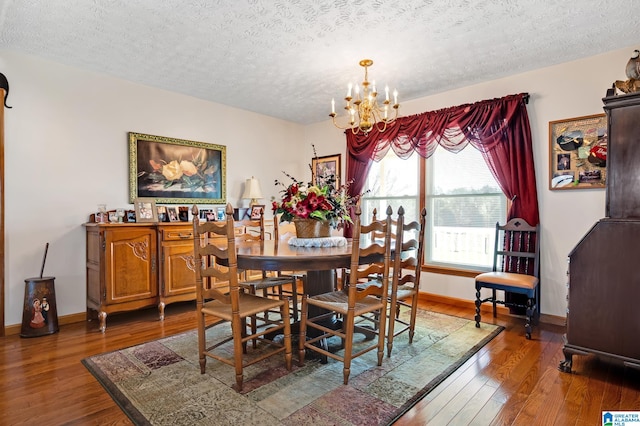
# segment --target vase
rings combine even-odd
[[[296,232],[296,236],[299,238],[321,238],[330,236],[330,225],[329,221],[318,220],[314,219],[310,219],[294,218],[293,221],[295,226]]]

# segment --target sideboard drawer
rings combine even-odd
[[[168,230],[164,230],[163,233],[162,240],[165,241],[188,240],[193,239],[193,233],[192,229],[170,229]]]

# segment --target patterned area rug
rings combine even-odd
[[[330,359],[327,364],[307,359],[303,367],[297,366],[297,354],[294,349],[294,366],[291,372],[285,370],[283,357],[276,355],[245,369],[245,379],[242,393],[238,393],[232,387],[235,382],[233,367],[207,359],[207,373],[201,376],[198,363],[196,331],[189,332],[128,348],[87,358],[82,362],[135,424],[146,425],[387,425],[392,423],[501,331],[502,327],[486,324],[477,329],[473,321],[427,311],[419,311],[414,342],[409,346],[406,332],[396,338],[391,358],[385,357],[382,366],[377,367],[375,350],[352,361],[352,370],[348,386],[342,385],[342,363]],[[229,324],[220,324],[210,329],[210,333],[229,333]]]

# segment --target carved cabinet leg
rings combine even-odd
[[[158,305],[159,315],[159,320],[162,321],[165,319],[165,306],[166,306],[165,302],[161,301]]]
[[[107,314],[105,311],[101,311],[98,313],[99,325],[99,330],[103,333],[105,333],[106,329],[106,322]]]

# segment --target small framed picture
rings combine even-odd
[[[168,218],[170,222],[175,222],[179,221],[177,208],[174,206],[168,206],[167,208],[166,206],[166,211]]]
[[[154,199],[150,198],[136,198],[134,202],[135,212],[136,218],[136,222],[157,222],[158,220],[157,211]]]
[[[250,218],[253,220],[260,219],[264,210],[265,205],[252,205],[251,208]]]
[[[225,219],[225,209],[224,207],[221,207],[217,208],[217,220],[220,221],[224,221]]]
[[[126,210],[125,219],[126,222],[131,223],[135,223],[136,221],[136,215],[135,210]]]
[[[166,207],[164,206],[157,206],[158,220],[160,222],[167,222],[168,220],[166,209]]]
[[[199,210],[199,216],[200,220],[207,221],[215,221],[215,211],[212,209],[203,209]]]
[[[178,207],[178,217],[179,221],[185,222],[189,221],[189,208],[185,206],[182,206]]]

